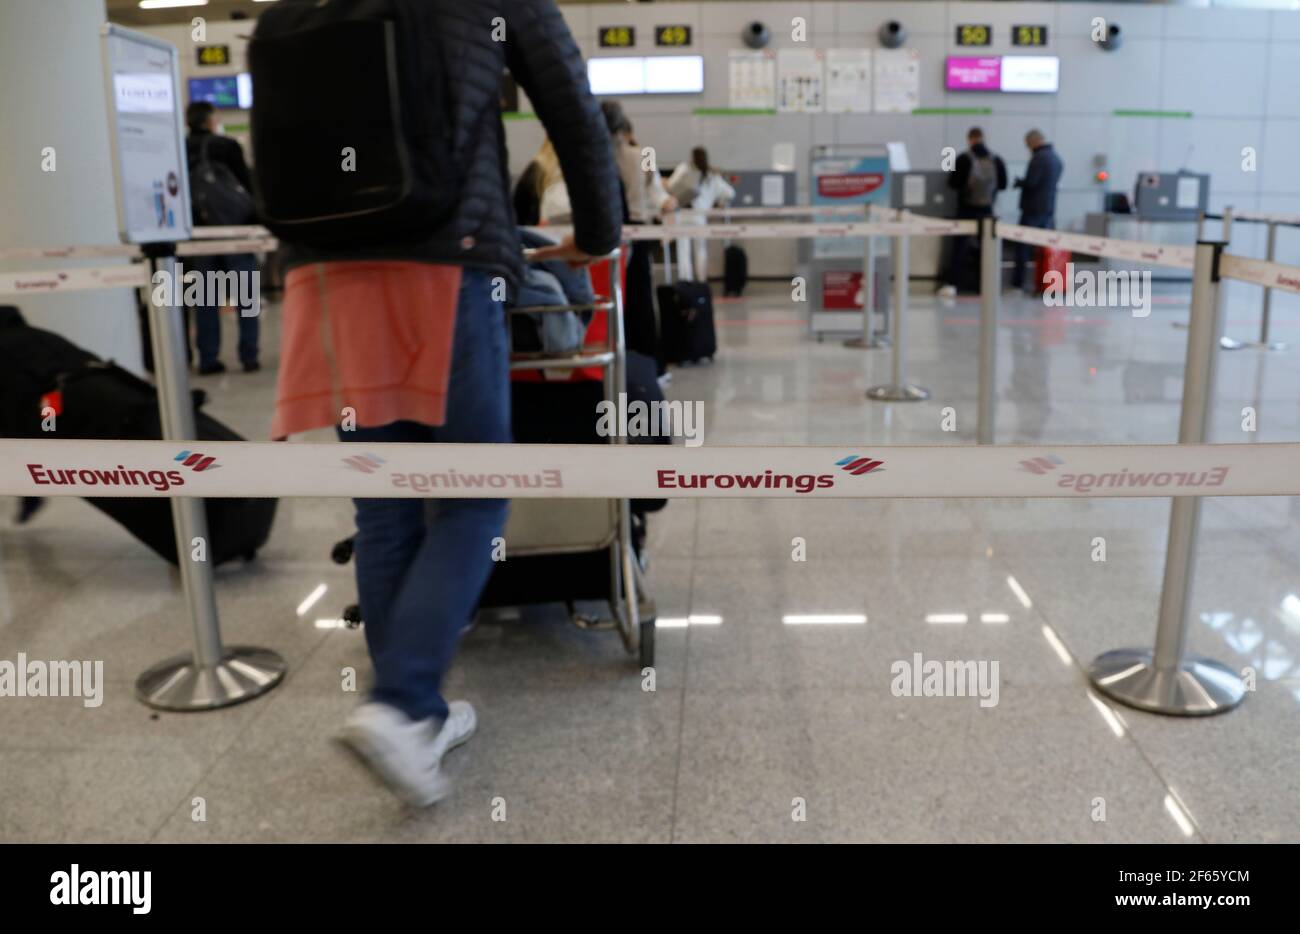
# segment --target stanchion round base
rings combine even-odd
[[[1126,705],[1151,712],[1184,716],[1204,716],[1228,711],[1237,706],[1245,696],[1245,685],[1239,676],[1225,665],[1206,657],[1192,656],[1183,659],[1176,671],[1159,671],[1154,666],[1152,649],[1122,649],[1104,653],[1095,659],[1089,669],[1090,680],[1100,692]]]
[[[903,402],[924,400],[930,398],[930,393],[927,389],[912,385],[892,386],[886,385],[869,388],[866,393],[867,398],[877,401],[892,401]]]
[[[216,709],[249,700],[269,691],[281,681],[286,671],[285,661],[275,652],[257,647],[235,646],[226,648],[224,658],[216,666],[196,666],[191,654],[179,655],[159,663],[146,670],[136,681],[136,696],[143,703],[156,709],[172,711],[192,711]]]
[[[1262,342],[1257,341],[1245,343],[1241,346],[1251,349],[1256,349],[1276,352],[1286,350],[1287,346],[1284,342],[1274,341]]]
[[[847,348],[854,349],[880,349],[890,347],[890,342],[888,338],[877,335],[872,337],[869,341],[861,336],[843,341],[842,345]]]

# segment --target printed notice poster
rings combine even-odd
[[[1198,209],[1200,200],[1200,181],[1198,177],[1192,176],[1180,176],[1177,181],[1175,207],[1179,209]]]
[[[775,107],[775,80],[776,62],[771,52],[755,51],[734,51],[729,52],[729,106],[733,109],[771,109]]]
[[[890,163],[887,149],[883,145],[865,148],[863,154],[848,157],[818,156],[811,161],[811,205],[874,204],[887,207],[890,202]],[[828,258],[861,257],[863,246],[861,239],[841,237],[818,237],[813,239],[812,256],[817,259]],[[835,219],[832,215],[814,216],[814,220],[834,223]]]
[[[780,174],[764,174],[761,179],[761,205],[765,207],[781,206],[785,204],[785,177]]]
[[[105,26],[103,42],[118,201],[120,231],[125,242],[144,243],[190,239],[190,215],[184,146],[181,123],[175,48],[161,40],[115,26]]]
[[[825,65],[826,77],[826,112],[831,113],[870,113],[872,108],[872,57],[870,49],[831,49],[826,51]]]
[[[912,174],[903,176],[903,190],[902,194],[903,206],[908,208],[917,207],[923,207],[926,203],[926,181],[923,175]]]
[[[874,81],[873,86],[874,108],[877,113],[909,113],[919,106],[920,93],[920,53],[913,49],[886,50],[880,49],[874,52]]]
[[[819,113],[825,111],[824,68],[820,50],[782,49],[777,52],[776,93],[777,97],[776,108],[779,113]]]

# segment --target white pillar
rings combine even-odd
[[[106,19],[104,0],[3,0],[0,4],[0,180],[0,247],[112,244],[119,242],[102,71],[99,29]],[[133,291],[114,289],[59,294],[0,297],[0,304],[17,305],[31,324],[57,332],[81,346],[138,373],[142,370],[142,345]],[[114,264],[121,260],[0,261],[0,269],[11,270]],[[55,171],[42,171],[43,150],[53,148]]]

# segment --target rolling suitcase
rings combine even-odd
[[[659,310],[661,338],[664,357],[667,363],[690,363],[714,358],[717,348],[711,289],[706,282],[686,280],[672,282],[670,248],[665,244],[665,267],[669,283],[656,288],[656,293]]]
[[[748,273],[748,266],[747,255],[744,249],[737,245],[728,245],[724,251],[724,294],[729,297],[738,297],[742,295],[747,283]]]
[[[1059,273],[1061,285],[1068,286],[1068,266],[1072,257],[1071,251],[1049,247],[1039,247],[1036,252],[1035,275],[1034,280],[1036,293],[1043,293],[1048,287],[1047,277],[1049,273],[1054,272]]]
[[[160,440],[162,435],[157,395],[153,386],[114,364],[95,361],[60,379],[56,437],[90,440]],[[208,526],[208,559],[216,566],[239,556],[249,561],[268,539],[278,501],[267,498],[209,498],[204,500]],[[87,501],[125,527],[131,534],[173,565],[177,564],[176,541],[168,498],[87,497]],[[219,421],[199,410],[204,394],[194,392],[198,442],[176,442],[178,457],[159,464],[138,464],[141,469],[161,474],[172,470],[215,469],[200,460],[191,465],[192,458],[180,459],[181,452],[196,447],[202,453],[201,441],[236,441],[245,439]]]

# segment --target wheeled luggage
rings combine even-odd
[[[724,251],[724,294],[729,297],[738,297],[742,295],[747,283],[748,275],[748,259],[744,248],[733,244],[726,247]]]
[[[713,358],[717,351],[717,344],[711,291],[708,283],[684,280],[657,288],[662,337],[665,359],[670,363],[691,363]]]
[[[48,437],[88,440],[159,440],[163,437],[155,387],[110,362],[93,361],[62,377],[50,388],[57,391],[56,431]],[[215,566],[237,557],[251,560],[268,539],[276,508],[276,500],[263,498],[205,498],[208,529],[207,557]],[[176,486],[175,479],[197,471],[217,469],[222,465],[203,451],[202,441],[236,441],[245,439],[219,421],[200,410],[204,393],[193,393],[198,442],[177,441],[175,455],[159,463],[124,463],[119,476],[122,483]],[[87,496],[86,500],[126,528],[132,535],[174,565],[178,563],[170,503],[166,497],[130,498]]]
[[[1049,287],[1049,274],[1054,273],[1059,274],[1058,287],[1068,286],[1068,265],[1072,259],[1071,251],[1049,247],[1039,247],[1036,252],[1035,276],[1034,280],[1036,293],[1043,293]]]

